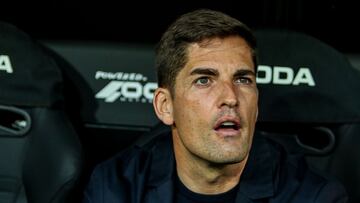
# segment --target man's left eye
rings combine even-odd
[[[235,83],[242,84],[251,84],[252,82],[253,81],[249,78],[243,77],[239,78],[238,77],[235,81]]]

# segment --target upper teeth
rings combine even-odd
[[[236,125],[232,122],[228,121],[227,122],[223,122],[222,125],[227,126]]]

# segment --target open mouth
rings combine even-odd
[[[214,129],[217,131],[221,131],[224,130],[228,131],[230,130],[234,130],[236,131],[240,129],[240,123],[238,121],[234,120],[226,120],[224,121],[220,121],[216,124]]]

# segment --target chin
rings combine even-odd
[[[241,154],[242,155],[230,156],[221,156],[213,157],[213,159],[209,161],[215,164],[223,164],[221,165],[228,164],[234,164],[239,163],[245,160],[246,156]]]

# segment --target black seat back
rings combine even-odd
[[[82,142],[85,154],[87,177],[91,174],[93,167],[98,163],[112,156],[116,153],[129,146],[141,135],[147,131],[158,122],[152,106],[152,94],[157,86],[155,76],[153,46],[149,45],[111,43],[107,42],[81,41],[44,41],[42,43],[52,51],[55,59],[63,71],[66,78],[66,85],[72,83],[67,89],[75,90],[75,95],[68,95],[66,101],[68,103],[76,102],[74,111],[81,114],[77,116],[79,122],[83,127],[81,130],[80,138]]]
[[[282,143],[290,153],[301,153],[305,155],[310,166],[323,173],[331,174],[339,179],[345,186],[350,196],[350,202],[360,202],[360,195],[356,192],[360,186],[360,144],[359,140],[360,114],[360,72],[352,67],[344,55],[322,42],[312,37],[299,33],[283,30],[258,30],[256,34],[259,45],[259,68],[257,79],[260,92],[258,132],[263,134]]]
[[[22,203],[33,202],[39,203],[72,202],[78,202],[75,198],[74,189],[80,176],[82,163],[81,152],[81,146],[76,133],[63,108],[62,77],[60,70],[51,57],[47,55],[40,44],[29,37],[26,33],[11,25],[0,22],[0,29],[0,202]]]

